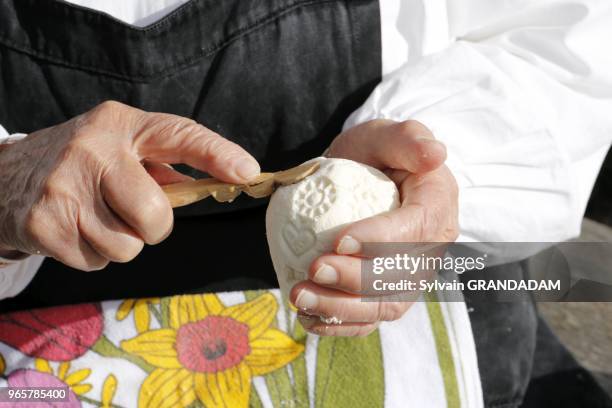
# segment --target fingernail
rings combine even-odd
[[[414,137],[415,142],[416,141],[435,141],[433,142],[437,141],[430,136],[418,135]]]
[[[361,250],[361,244],[356,240],[350,236],[344,236],[341,240],[337,248],[337,253],[343,255],[358,254]]]
[[[445,144],[437,140],[430,137],[424,136],[418,136],[414,139],[418,142],[429,144],[432,146],[437,146],[445,150],[446,150],[446,148]]]
[[[296,301],[296,307],[301,310],[306,311],[313,310],[317,307],[318,303],[318,297],[313,293],[306,289],[302,289],[298,295]]]
[[[326,264],[322,264],[315,273],[313,277],[313,281],[320,284],[327,285],[333,284],[337,283],[338,279],[338,274],[336,270],[332,267]]]
[[[308,329],[315,325],[315,324],[319,322],[319,318],[316,316],[304,315],[300,315],[299,314],[298,319],[301,325],[306,329]]]
[[[260,168],[256,161],[250,160],[244,160],[239,163],[236,168],[236,171],[238,175],[246,180],[250,180],[259,175],[260,173]]]

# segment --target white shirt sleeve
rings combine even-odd
[[[33,278],[44,260],[43,256],[33,255],[13,264],[0,268],[0,299],[12,297],[23,291]]]
[[[448,164],[460,185],[460,242],[558,242],[578,235],[584,210],[599,169],[612,140],[612,53],[609,46],[612,35],[612,2],[608,0],[441,0],[422,0],[420,30],[410,29],[403,37],[407,45],[396,49],[408,51],[404,65],[400,66],[383,29],[383,55],[394,55],[387,60],[393,67],[363,106],[348,119],[345,128],[376,118],[399,120],[415,119],[425,123],[446,144],[449,152]],[[401,8],[394,14],[398,20],[387,37],[402,38],[401,28],[416,23]],[[381,8],[383,21],[391,6]],[[446,44],[441,45],[440,36],[446,37]]]
[[[44,259],[42,256],[30,256],[22,260],[0,268],[0,299],[8,298],[15,296],[23,290],[32,279],[38,270]],[[7,131],[0,125],[0,144],[15,141],[26,136],[22,134],[9,135]]]
[[[0,127],[0,144],[7,136],[8,138],[8,133],[1,124]]]

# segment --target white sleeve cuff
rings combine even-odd
[[[8,298],[15,296],[25,289],[35,275],[45,258],[42,256],[29,256],[29,257],[9,265],[0,269],[0,299]]]
[[[26,134],[18,133],[10,135],[7,134],[3,136],[0,132],[0,144],[10,144],[19,141],[23,139],[28,135]]]
[[[7,132],[5,128],[1,125],[0,126],[0,144],[4,144],[11,143],[21,140],[27,136],[27,134],[20,133],[10,134]]]

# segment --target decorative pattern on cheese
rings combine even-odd
[[[266,217],[267,238],[273,263],[283,295],[287,296],[292,286],[302,280],[306,280],[310,264],[320,255],[333,251],[336,238],[341,229],[356,221],[391,210],[399,206],[399,195],[396,185],[380,171],[364,164],[342,159],[317,158],[309,162],[317,161],[320,167],[316,172],[298,183],[278,188],[271,198]]]

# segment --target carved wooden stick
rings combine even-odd
[[[290,169],[273,173],[263,173],[250,183],[242,185],[225,183],[213,178],[203,179],[190,181],[163,186],[162,189],[167,196],[173,208],[185,206],[201,200],[211,196],[220,202],[231,202],[243,191],[248,195],[254,198],[261,198],[271,195],[278,186],[293,184],[302,180],[318,170],[319,164],[315,163],[304,164]]]

